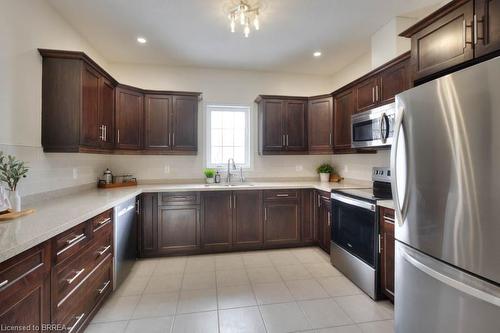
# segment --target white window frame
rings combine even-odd
[[[206,104],[205,119],[206,119],[205,132],[206,143],[205,166],[208,168],[214,168],[224,170],[227,168],[227,161],[225,161],[221,164],[217,164],[211,163],[211,111],[220,111],[226,109],[229,111],[240,109],[245,113],[245,164],[236,163],[236,166],[245,169],[251,169],[252,164],[251,157],[252,157],[251,150],[251,111],[252,109],[250,105],[231,104],[211,103]]]

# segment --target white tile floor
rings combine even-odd
[[[393,332],[393,307],[388,301],[374,302],[334,268],[330,264],[328,256],[318,248],[306,248],[169,258],[141,260],[136,263],[132,273],[121,287],[110,298],[96,316],[85,332],[127,333],[172,332],[199,333],[276,332],[386,333]]]

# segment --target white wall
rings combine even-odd
[[[30,169],[28,177],[21,182],[20,189],[23,195],[93,182],[105,164],[105,157],[73,154],[43,154],[41,147],[41,90],[42,60],[36,48],[52,48],[84,51],[102,65],[107,65],[96,51],[78,34],[43,0],[0,0],[0,151],[14,155],[28,162]]]
[[[310,96],[328,92],[328,78],[320,76],[285,74],[279,73],[205,69],[171,67],[158,65],[145,65],[115,64],[111,63],[110,68],[119,82],[150,89],[197,91],[203,92],[203,100],[200,104],[199,130],[199,138],[198,142],[199,152],[197,156],[145,156],[138,158],[131,156],[111,156],[111,166],[116,173],[132,173],[140,179],[162,179],[201,178],[204,165],[205,149],[204,117],[207,104],[214,103],[248,105],[252,107],[252,124],[251,128],[252,142],[252,169],[245,172],[248,177],[316,177],[315,167],[324,161],[329,161],[329,156],[258,156],[257,151],[257,112],[254,101],[258,94],[267,94],[305,96]]]

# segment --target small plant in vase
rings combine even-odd
[[[6,184],[10,192],[9,197],[10,202],[13,210],[17,211],[21,211],[21,198],[18,191],[17,187],[20,180],[27,177],[28,169],[26,166],[24,161],[16,160],[15,157],[10,155],[6,156],[0,151],[0,181]]]
[[[206,183],[209,184],[213,184],[214,182],[215,170],[210,168],[206,168],[205,170],[204,168],[204,174],[206,178]]]
[[[329,182],[330,176],[334,171],[334,169],[330,164],[326,163],[324,163],[317,168],[317,172],[319,173],[321,182]]]

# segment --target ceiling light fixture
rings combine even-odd
[[[141,44],[144,44],[148,41],[143,37],[138,37],[137,40],[137,42]]]
[[[314,57],[320,57],[322,54],[322,52],[320,51],[315,51],[313,54]]]
[[[242,27],[243,25],[243,33],[245,37],[249,37],[250,31],[250,21],[256,30],[260,30],[259,13],[259,7],[253,7],[244,1],[240,1],[240,3],[229,12],[228,17],[230,21],[230,29],[233,34],[236,30],[236,22],[237,20]]]

